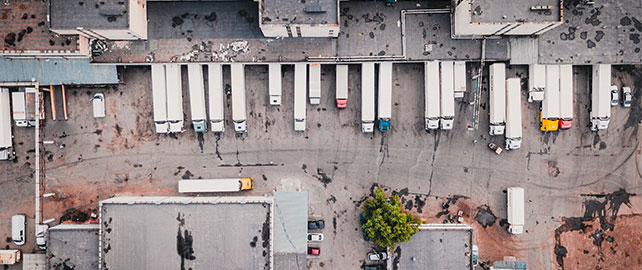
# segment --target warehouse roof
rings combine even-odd
[[[129,0],[80,0],[76,1],[62,0],[50,0],[50,25],[52,29],[75,29],[79,27],[93,29],[125,29],[129,27],[129,18],[128,14],[129,4]]]
[[[523,0],[519,1],[511,0],[476,0],[474,1],[468,0],[472,2],[471,9],[472,22],[487,23],[529,22],[559,22],[561,19],[560,13],[561,5],[561,0]],[[551,9],[539,10],[532,10],[532,7],[538,6],[552,7]]]
[[[97,224],[61,224],[48,229],[47,254],[49,269],[60,269],[89,270],[98,268],[98,255],[99,239],[98,235],[100,226]]]
[[[306,192],[275,192],[274,198],[274,269],[282,270],[293,269],[299,265],[305,265],[306,261],[307,242],[308,197]]]
[[[420,226],[420,230],[413,236],[410,241],[399,245],[399,269],[406,269],[410,270],[419,269],[473,269],[471,256],[472,248],[472,229],[469,225],[455,224],[425,224]]]
[[[300,0],[296,1],[286,0],[261,0],[259,9],[262,13],[261,19],[263,24],[338,24],[338,0]]]
[[[117,197],[100,202],[102,243],[100,249],[102,269],[212,269],[224,265],[230,269],[269,269],[272,255],[271,249],[272,243],[272,219],[270,214],[272,206],[272,198],[268,197]]]

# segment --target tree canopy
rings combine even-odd
[[[387,247],[394,248],[397,243],[409,241],[414,234],[418,231],[418,225],[422,223],[419,218],[402,210],[401,201],[397,195],[389,197],[384,193],[383,189],[379,188],[375,190],[375,197],[365,201],[363,205],[363,214],[366,220],[362,226],[368,237],[376,244],[382,247]]]

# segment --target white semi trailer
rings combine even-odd
[[[560,96],[559,100],[560,108],[560,115],[559,128],[564,129],[571,128],[572,124],[573,116],[573,72],[572,65],[560,65]]]
[[[544,99],[544,93],[546,86],[546,69],[545,65],[535,64],[531,64],[529,67],[529,90],[528,102],[541,101]]]
[[[246,102],[245,87],[245,83],[244,64],[235,63],[231,65],[231,77],[232,99],[232,119],[234,123],[235,131],[237,133],[244,133],[247,131]]]
[[[454,61],[445,61],[440,63],[441,65],[441,87],[440,91],[441,95],[440,100],[440,125],[441,129],[445,130],[449,130],[453,128],[454,120],[454,112],[455,114],[454,105]]]
[[[454,96],[456,99],[460,99],[464,97],[464,93],[466,92],[466,63],[463,61],[455,61],[454,64]]]
[[[489,73],[489,83],[490,87],[489,96],[489,114],[490,126],[489,135],[504,135],[506,118],[506,87],[505,64],[501,63],[495,63],[490,66]]]
[[[279,63],[271,63],[268,65],[269,71],[269,91],[270,105],[279,106],[281,103],[282,89],[282,85],[281,64]]]
[[[156,131],[157,133],[161,134],[169,132],[169,127],[167,111],[167,99],[166,80],[165,65],[161,64],[152,64],[151,67],[152,87],[153,107],[153,115]]]
[[[295,66],[294,91],[294,131],[305,131],[306,127],[306,102],[307,68],[307,64],[303,63],[296,63]]]
[[[190,99],[190,105],[192,121],[193,127],[195,132],[207,132],[207,117],[205,101],[204,88],[204,81],[202,68],[201,64],[188,64],[188,79]]]
[[[316,105],[320,104],[321,92],[321,64],[314,63],[309,65],[309,99],[311,105]]]
[[[223,83],[222,64],[208,64],[208,86],[209,96],[208,94],[209,102],[209,114],[210,124],[212,132],[224,132],[224,96]]]
[[[525,204],[524,189],[520,187],[508,187],[507,190],[507,219],[509,226],[508,231],[512,234],[522,234],[524,230],[525,220]]]
[[[11,124],[10,94],[8,88],[0,88],[0,160],[10,160],[14,158],[15,154],[12,143],[13,139]]]
[[[341,109],[346,108],[347,104],[348,96],[348,65],[336,65],[336,100],[337,108]]]
[[[371,62],[362,63],[361,78],[361,95],[362,93],[361,103],[362,133],[371,133],[374,131],[375,109],[375,64]]]
[[[378,114],[379,130],[382,131],[389,130],[391,125],[392,103],[392,73],[393,71],[392,66],[392,62],[383,62],[379,64],[378,89]]]
[[[425,83],[424,87],[425,93],[425,129],[430,130],[439,129],[440,109],[440,79],[439,62],[435,61],[424,62],[424,71]]]
[[[592,68],[592,84],[591,107],[590,118],[592,131],[603,130],[607,129],[610,121],[611,109],[610,103],[611,65],[607,64],[595,64]]]
[[[522,137],[522,122],[521,103],[520,78],[510,78],[506,80],[506,132],[505,146],[507,150],[519,149],[521,147]]]
[[[178,133],[183,132],[184,123],[183,114],[182,80],[181,73],[181,66],[177,64],[169,64],[165,66],[166,70],[167,103],[168,113],[167,111],[167,116],[169,124],[169,133]]]
[[[560,117],[560,89],[559,91],[560,86],[559,65],[546,65],[546,82],[545,95],[544,99],[542,103],[542,118],[549,120],[558,120]]]

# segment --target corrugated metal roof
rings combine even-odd
[[[274,253],[307,253],[307,229],[308,207],[308,196],[307,192],[275,192],[274,197],[274,216],[273,220],[274,224]]]
[[[116,65],[97,65],[91,64],[89,58],[10,58],[0,57],[0,82],[31,82],[33,78],[42,85],[87,85],[114,84],[118,83],[118,79]]]

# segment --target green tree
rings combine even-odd
[[[403,211],[401,206],[401,202],[398,196],[386,197],[383,189],[379,188],[375,191],[375,197],[365,201],[363,207],[363,213],[365,221],[362,227],[365,231],[368,237],[376,244],[382,247],[387,247],[394,248],[397,243],[410,241],[411,236],[418,232],[418,227],[421,222],[419,218]]]

